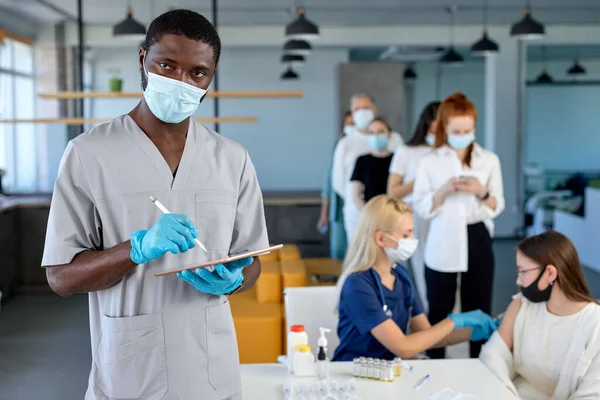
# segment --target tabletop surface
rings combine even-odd
[[[411,360],[407,362],[413,367],[413,374],[403,368],[402,374],[391,383],[355,378],[360,399],[372,399],[383,400],[387,399],[422,400],[445,389],[450,389],[455,393],[461,393],[473,400],[515,400],[514,395],[498,380],[487,369],[478,359],[451,359],[447,360]],[[290,376],[285,365],[279,364],[245,364],[241,366],[242,376],[242,400],[256,399],[267,400],[283,399],[283,384],[287,382],[293,384],[300,382],[308,382],[317,378],[299,378]],[[353,378],[352,373],[353,368],[352,363],[330,363],[330,380],[344,381]],[[412,388],[423,375],[431,375],[418,391]]]

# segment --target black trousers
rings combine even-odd
[[[481,222],[468,226],[468,271],[461,274],[461,282],[460,295],[462,312],[480,309],[487,313],[491,313],[492,290],[494,273],[494,259],[491,238],[485,225]],[[444,320],[453,310],[456,296],[458,273],[447,273],[435,271],[425,266],[425,274],[429,307],[429,319],[432,325]],[[486,341],[470,342],[470,356],[474,358],[478,357],[482,346]],[[427,350],[427,355],[431,358],[445,358],[445,348]]]

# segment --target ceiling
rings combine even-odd
[[[600,60],[600,45],[556,45],[546,46],[531,44],[527,45],[527,57],[528,61],[544,61],[544,53],[547,61],[571,61],[576,58],[582,61],[591,60]],[[405,55],[406,59],[403,60],[402,57],[396,57],[396,60],[402,62],[435,62],[440,56],[440,49],[432,46],[405,46],[398,49],[400,56]],[[350,53],[349,60],[356,62],[358,61],[367,62],[379,61],[382,53],[389,51],[389,47],[372,46],[368,47],[355,47],[350,49]],[[456,46],[456,51],[462,55],[466,60],[477,62],[484,62],[484,57],[473,55],[468,46]],[[438,55],[434,57],[437,49]],[[423,56],[418,56],[419,52]],[[387,61],[395,61],[391,59]]]
[[[318,24],[336,25],[421,24],[433,24],[446,23],[449,19],[444,7],[451,5],[457,6],[456,21],[460,23],[476,24],[481,23],[484,0],[371,0],[367,1],[363,0],[218,0],[219,16],[219,23],[227,25],[244,24],[284,24],[292,19],[295,6],[306,6],[308,17]],[[600,0],[532,0],[533,14],[535,18],[547,24],[561,24],[600,23]],[[65,18],[65,14],[76,16],[78,0],[0,0],[0,7],[5,7],[26,17],[40,22],[51,23]],[[187,8],[211,16],[211,0],[131,0],[135,17],[146,24],[155,16],[171,8]],[[82,0],[85,23],[113,23],[124,18],[127,0]],[[489,19],[491,24],[511,24],[522,16],[526,0],[489,0]]]

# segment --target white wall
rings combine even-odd
[[[256,167],[262,190],[318,190],[322,186],[339,126],[338,116],[337,64],[347,61],[347,49],[318,49],[309,56],[305,65],[298,70],[302,78],[297,81],[281,81],[279,77],[283,69],[279,61],[281,55],[279,48],[225,48],[219,66],[220,91],[303,91],[303,97],[299,99],[221,99],[220,104],[220,116],[245,117],[258,117],[258,124],[221,124],[220,133],[241,143],[247,148]],[[108,89],[109,69],[118,68],[124,80],[123,91],[140,91],[140,75],[137,64],[137,51],[135,47],[97,50],[95,56],[95,90],[103,91]],[[137,103],[137,99],[97,99],[92,106],[94,118],[111,118],[127,112]],[[196,116],[212,116],[213,110],[212,100],[208,99],[202,103]]]
[[[483,60],[470,60],[459,67],[441,66],[440,87],[440,98],[436,98],[437,92],[437,72],[438,68],[437,63],[429,62],[416,63],[415,67],[415,71],[418,77],[415,83],[413,114],[414,126],[418,123],[419,117],[421,112],[426,105],[432,101],[441,101],[446,97],[456,92],[462,92],[475,104],[478,110],[478,118],[476,127],[477,133],[477,141],[481,144],[485,146],[484,141],[485,111],[484,105],[485,95],[484,78],[485,80],[485,65]],[[408,133],[408,138],[412,137],[412,131]]]
[[[600,102],[600,86],[585,86],[575,85],[563,86],[527,86],[527,124],[525,154],[527,163],[538,163],[547,169],[569,171],[600,171],[600,160],[597,153],[600,148],[600,136],[598,126],[598,106]],[[557,61],[546,64],[548,71],[555,80],[573,80],[565,74],[572,63],[572,61]],[[587,74],[577,80],[600,80],[600,61],[585,61],[581,63],[587,70]],[[528,65],[528,80],[534,80],[544,67],[541,62],[533,62]]]

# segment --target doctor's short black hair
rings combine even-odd
[[[160,40],[163,35],[168,34],[180,35],[192,40],[200,41],[211,46],[213,50],[215,65],[217,65],[220,57],[221,49],[221,44],[219,36],[214,26],[205,17],[198,13],[190,10],[180,9],[175,9],[162,14],[152,21],[147,31],[146,38],[142,45],[145,50],[149,50],[151,46]]]

